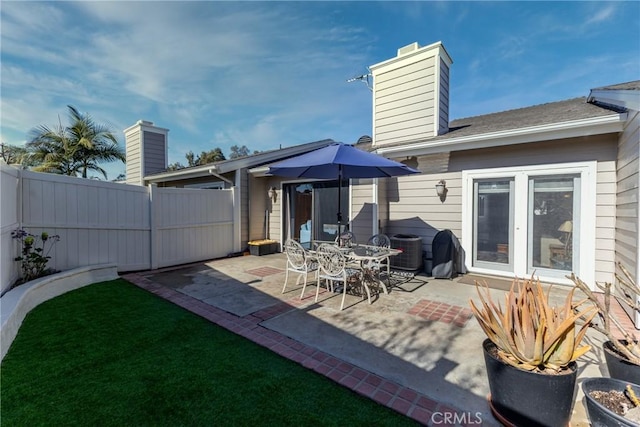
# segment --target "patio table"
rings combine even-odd
[[[388,295],[388,289],[384,281],[380,279],[380,272],[379,267],[381,262],[389,258],[389,257],[398,255],[403,252],[397,249],[359,244],[357,244],[351,247],[344,248],[347,257],[351,260],[359,262],[362,270],[369,273],[369,277],[373,276],[377,279],[382,288],[384,293]],[[366,283],[363,283],[364,286],[368,287]],[[391,279],[388,276],[387,280]]]

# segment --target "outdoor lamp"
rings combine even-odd
[[[445,196],[447,191],[446,186],[446,182],[445,180],[441,180],[435,185],[437,194],[442,200],[444,196]]]
[[[273,203],[275,203],[277,199],[277,196],[276,187],[270,187],[268,190],[268,195],[269,199],[271,199]]]

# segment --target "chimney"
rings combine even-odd
[[[452,61],[441,42],[422,47],[416,42],[398,49],[396,57],[370,66],[373,78],[373,147],[428,139],[448,132],[449,112],[449,71]]]
[[[167,167],[168,147],[168,129],[161,128],[154,126],[153,122],[140,120],[136,124],[124,130],[126,151],[126,184],[145,185],[144,177],[151,174],[165,171]]]

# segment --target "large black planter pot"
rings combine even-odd
[[[617,426],[624,427],[637,427],[637,424],[633,423],[629,420],[614,413],[596,401],[590,394],[593,391],[618,391],[622,392],[630,382],[609,378],[586,378],[582,383],[582,389],[584,393],[586,401],[586,405],[590,422],[593,427],[612,427]],[[636,395],[640,395],[640,385],[631,384]]]
[[[487,338],[483,343],[484,355],[491,395],[490,404],[498,419],[503,418],[510,424],[517,426],[542,427],[552,426],[556,427],[567,426],[570,420],[574,402],[575,386],[577,375],[577,365],[574,361],[565,372],[557,375],[532,372],[518,369],[502,361],[492,354],[496,346]]]
[[[640,384],[640,365],[633,364],[616,352],[614,346],[610,341],[606,341],[603,346],[606,364],[607,364],[610,378],[618,379],[638,384]]]

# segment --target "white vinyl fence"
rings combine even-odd
[[[12,260],[19,254],[19,246],[11,236],[11,231],[21,226],[31,233],[38,235],[43,231],[61,236],[51,252],[50,266],[58,271],[89,265],[115,263],[119,272],[150,269],[227,256],[234,248],[234,190],[179,189],[137,186],[20,170],[0,163],[1,198],[2,204],[0,222],[2,232],[1,241],[0,274],[3,292],[19,275],[19,264]]]

